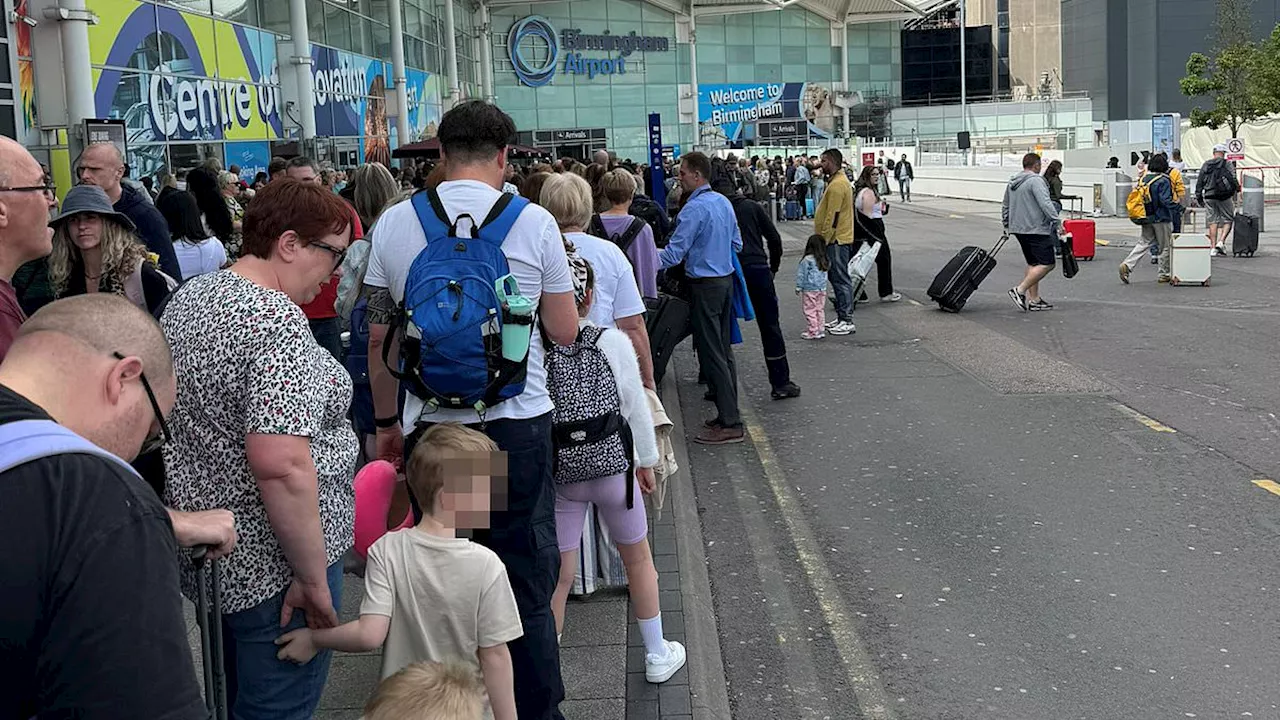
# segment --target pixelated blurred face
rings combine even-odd
[[[445,463],[445,478],[440,497],[441,521],[447,525],[460,529],[487,529],[491,526],[490,513],[505,511],[507,507],[507,460],[505,452],[451,458]]]

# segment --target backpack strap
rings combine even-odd
[[[457,220],[450,220],[435,189],[427,188],[416,193],[410,199],[428,241],[433,237],[438,237],[442,236],[451,237],[455,236]],[[461,214],[458,219],[471,216]]]
[[[0,424],[0,473],[6,472],[24,464],[47,457],[66,454],[85,454],[97,456],[114,463],[136,477],[141,477],[136,470],[121,458],[97,446],[66,428],[50,420],[24,420]]]
[[[604,226],[600,213],[594,213],[588,225],[587,234],[597,237],[602,238],[608,237],[607,232]]]
[[[639,235],[647,225],[643,219],[633,216],[630,223],[624,232],[619,235],[610,237],[611,241],[626,253]]]
[[[509,233],[522,212],[531,204],[527,199],[510,193],[504,193],[495,203],[488,215],[475,232],[476,237],[501,245]]]

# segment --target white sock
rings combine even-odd
[[[666,657],[668,650],[663,635],[662,620],[660,614],[650,619],[636,619],[644,642],[647,654],[655,655],[661,657]]]

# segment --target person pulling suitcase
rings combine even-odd
[[[1027,270],[1021,283],[1009,291],[1009,296],[1022,312],[1053,310],[1053,305],[1044,300],[1039,294],[1039,284],[1055,266],[1055,249],[1062,231],[1061,219],[1051,200],[1048,184],[1041,175],[1041,157],[1035,153],[1026,153],[1022,163],[1023,171],[1011,179],[1006,189],[1002,205],[1002,221],[1005,232],[1017,237],[1027,263]]]

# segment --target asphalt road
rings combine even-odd
[[[805,391],[800,399],[772,402],[756,332],[749,324],[737,355],[750,442],[715,449],[689,446],[734,720],[817,718],[984,719],[1280,717],[1277,579],[1271,545],[1280,533],[1280,498],[1254,482],[1280,476],[1276,445],[1280,399],[1280,253],[1267,249],[1256,260],[1216,260],[1211,288],[1156,286],[1153,267],[1139,268],[1134,286],[1121,286],[1114,269],[1128,248],[1107,247],[1070,282],[1055,271],[1042,291],[1059,309],[1022,315],[1004,295],[1024,269],[1014,244],[962,315],[946,315],[928,306],[924,288],[954,251],[966,244],[990,244],[999,233],[990,206],[921,203],[917,208],[897,206],[887,222],[899,290],[914,302],[859,307],[856,336],[802,341],[803,319],[790,282],[806,226],[783,225],[789,251],[778,282],[793,378]],[[686,346],[677,357],[686,427],[714,413],[695,380],[694,358]]]

